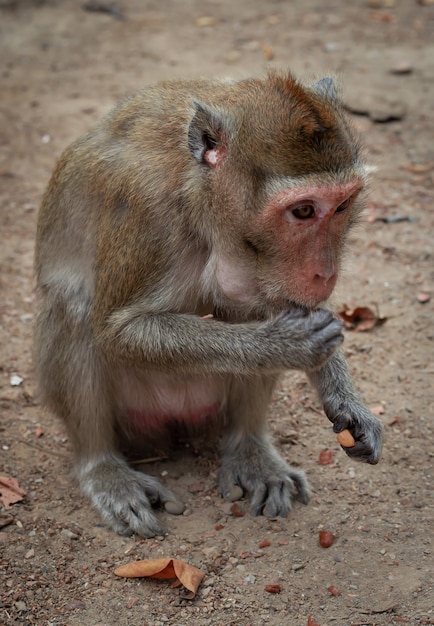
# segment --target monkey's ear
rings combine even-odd
[[[329,99],[334,100],[338,99],[338,94],[336,86],[333,78],[329,77],[324,77],[310,86],[310,89],[319,95],[325,98]]]
[[[224,137],[228,134],[224,131],[225,123],[222,115],[217,111],[201,103],[194,101],[196,111],[193,118],[190,123],[188,131],[188,143],[190,151],[194,158],[200,163],[205,163],[212,167],[217,166],[226,152]]]

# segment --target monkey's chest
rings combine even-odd
[[[193,426],[198,425],[207,418],[216,416],[222,409],[225,397],[224,384],[222,380],[217,378],[178,378],[159,373],[140,375],[125,372],[121,377],[118,397],[120,414],[129,421],[132,427],[142,432],[147,432],[161,429],[169,422],[176,420]]]

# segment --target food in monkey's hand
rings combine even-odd
[[[355,445],[355,440],[354,438],[348,429],[346,429],[337,434],[337,440],[339,444],[345,447],[354,447]]]

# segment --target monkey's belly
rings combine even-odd
[[[185,422],[192,425],[199,423],[207,418],[215,416],[222,408],[225,396],[223,380],[219,379],[206,378],[202,379],[174,379],[166,375],[158,373],[147,374],[143,378],[130,374],[122,376],[121,389],[121,401],[120,406],[122,414],[130,420],[131,426],[143,432],[161,429],[168,422],[175,420]]]

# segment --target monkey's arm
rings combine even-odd
[[[333,430],[338,433],[345,429],[349,429],[353,435],[356,442],[355,446],[350,448],[344,447],[345,452],[350,457],[373,464],[378,463],[380,457],[382,445],[382,422],[376,417],[363,405],[357,392],[354,387],[343,353],[339,350],[319,369],[307,373],[310,379],[316,388],[328,419],[333,423]]]
[[[188,374],[198,374],[209,373],[242,375],[281,371],[285,369],[310,369],[322,366],[343,340],[341,323],[328,311],[321,309],[308,313],[301,309],[293,310],[274,319],[258,323],[248,323],[232,324],[212,319],[206,319],[193,315],[169,313],[145,314],[137,304],[114,312],[97,334],[100,345],[115,359],[119,359],[137,366],[163,369],[167,371],[181,371]]]

